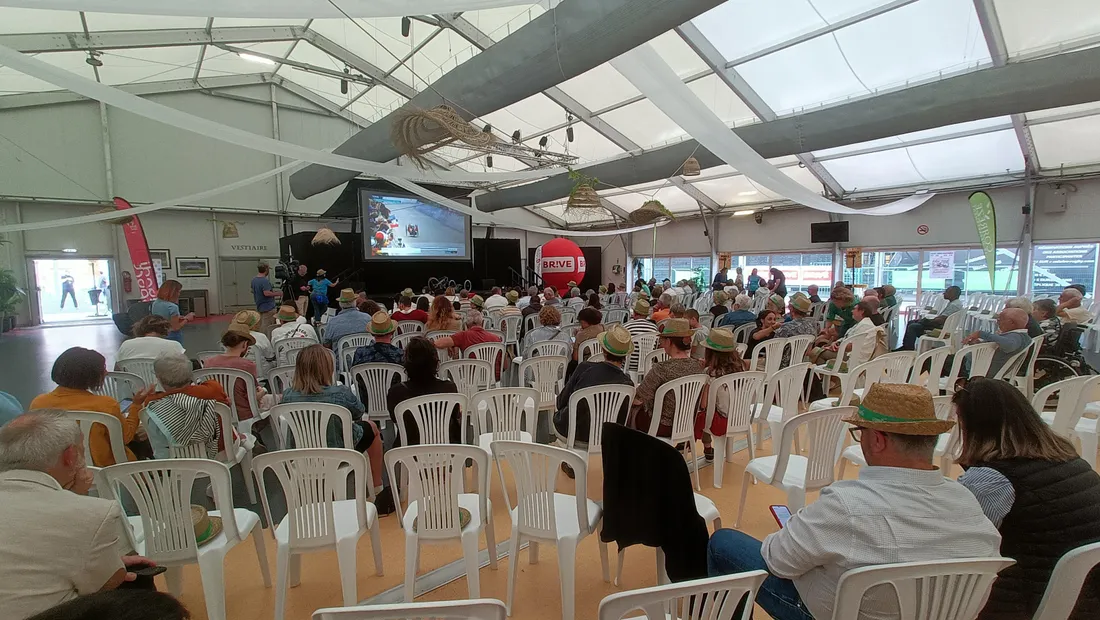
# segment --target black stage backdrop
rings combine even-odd
[[[602,271],[602,247],[595,246],[593,247],[580,247],[585,258],[586,266],[585,276],[578,286],[583,294],[588,288],[598,292]],[[533,269],[535,265],[535,253],[537,248],[528,248],[528,264]]]
[[[341,242],[338,246],[310,245],[315,232],[302,232],[280,239],[280,246],[283,259],[293,258],[306,264],[311,278],[318,268],[327,269],[329,280],[341,275],[340,289],[349,286],[357,290],[365,290],[369,296],[381,298],[392,296],[409,286],[418,293],[430,278],[451,278],[460,284],[468,278],[478,292],[491,285],[508,286],[512,280],[510,268],[519,273],[521,269],[521,248],[519,239],[473,239],[473,261],[424,261],[408,260],[402,261],[362,260],[362,237],[360,233],[336,233]]]

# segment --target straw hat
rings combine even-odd
[[[608,290],[608,289],[607,285],[601,284],[598,286],[598,290],[600,294],[606,294]]]
[[[470,301],[472,306],[480,309],[484,307],[485,300],[479,295],[474,295]]]
[[[414,291],[410,288],[406,288],[401,292],[401,296],[406,296],[411,297],[415,296],[415,295]]]
[[[206,544],[218,536],[223,530],[222,517],[210,516],[205,507],[198,505],[190,505],[191,515],[196,541],[199,546]]]
[[[650,305],[648,301],[644,299],[638,299],[635,303],[633,307],[633,313],[639,315],[648,316],[650,311]]]
[[[729,298],[727,294],[723,291],[716,291],[713,295],[713,303],[716,305],[723,305],[727,302]]]
[[[285,304],[281,305],[276,315],[276,319],[283,321],[293,321],[297,319],[299,315],[295,306]]]
[[[776,294],[772,294],[769,298],[769,302],[778,307],[781,308],[784,306],[784,298]]]
[[[796,310],[803,313],[808,313],[811,311],[812,305],[807,297],[800,295],[795,295],[790,302],[790,306]]]
[[[261,320],[261,316],[257,311],[251,310],[242,310],[235,314],[230,325],[240,325],[250,329],[258,325]]]
[[[251,333],[247,326],[240,324],[232,323],[228,326],[226,334],[232,332],[232,333],[239,334],[247,340],[250,346],[255,345],[256,341],[255,337]]]
[[[356,301],[357,295],[352,288],[345,288],[340,291],[340,295],[337,299],[338,302],[349,303]]]
[[[571,280],[567,282],[567,286],[571,288],[579,286],[575,280]]]
[[[396,325],[388,313],[380,310],[372,315],[370,324],[368,330],[372,335],[386,335],[392,333],[396,330]]]
[[[720,352],[729,352],[736,349],[736,343],[732,331],[727,328],[714,328],[709,331],[706,337],[701,343],[703,347]]]
[[[618,357],[624,357],[630,354],[633,350],[633,343],[630,332],[620,325],[616,324],[609,329],[599,334],[597,338],[602,348],[605,352]]]
[[[518,300],[520,296],[518,292],[514,290],[509,290],[505,295],[506,298],[510,303],[515,304]]]
[[[954,421],[937,419],[931,393],[924,387],[906,384],[889,384],[875,383],[867,392],[861,402],[855,415],[844,421],[855,426],[890,433],[927,436],[938,435],[948,431],[954,426]]]
[[[662,330],[658,335],[663,338],[686,337],[691,337],[694,333],[687,319],[672,318],[665,323]]]

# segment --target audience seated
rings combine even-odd
[[[723,291],[719,290],[714,292],[712,296],[712,306],[709,310],[710,314],[716,319],[724,315],[729,312],[729,308],[727,305],[729,298],[727,294]]]
[[[192,364],[184,355],[169,355],[158,358],[154,364],[154,372],[164,391],[144,393],[134,398],[133,410],[138,413],[143,410],[150,423],[149,433],[157,458],[170,458],[169,447],[183,447],[203,442],[207,458],[214,459],[225,449],[224,437],[229,433],[236,433],[231,429],[223,429],[220,418],[215,409],[215,403],[229,404],[229,399],[223,387],[215,379],[194,384]]]
[[[545,306],[556,306],[561,305],[561,301],[556,290],[551,287],[546,287],[543,292],[543,297],[542,304]]]
[[[538,314],[542,308],[542,302],[536,287],[533,286],[528,288],[527,301],[526,305],[517,302],[517,307],[522,308],[521,314],[524,318],[531,314]],[[522,302],[523,300],[518,301]]]
[[[329,320],[324,331],[322,344],[330,348],[334,348],[341,338],[350,335],[363,333],[370,322],[372,313],[367,313],[359,310],[357,306],[358,301],[352,288],[342,289],[337,300],[339,307],[339,311],[337,315]],[[365,304],[371,300],[363,300]],[[376,303],[371,302],[378,308]]]
[[[998,346],[989,366],[988,375],[991,376],[998,372],[1011,357],[1031,345],[1031,338],[1028,333],[1027,326],[1029,315],[1019,308],[1007,308],[997,316],[998,332],[977,331],[972,333],[962,340],[962,344],[967,345],[982,342],[995,342]]]
[[[485,301],[485,309],[488,310],[497,309],[505,307],[508,303],[502,291],[501,287],[492,287],[490,296]]]
[[[410,320],[422,323],[426,323],[428,319],[428,313],[418,308],[413,307],[412,295],[403,293],[398,302],[398,310],[391,315],[395,321],[406,321]],[[409,293],[413,292],[409,289],[405,290]]]
[[[944,291],[943,296],[949,303],[934,317],[921,319],[909,322],[907,326],[902,345],[899,350],[915,350],[916,340],[927,331],[934,329],[942,328],[947,317],[962,310],[962,305],[960,301],[961,289],[957,286],[950,286]]]
[[[387,363],[402,364],[404,357],[404,352],[392,343],[392,338],[396,331],[396,322],[384,311],[378,311],[372,317],[366,331],[373,336],[373,343],[356,348],[351,366],[367,363]]]
[[[872,320],[873,312],[876,307],[875,302],[864,300],[853,306],[852,315],[856,323],[848,332],[845,337],[852,337],[864,332],[877,331],[875,338],[863,348],[854,352],[859,359],[868,360],[886,352],[887,348],[885,331],[877,327]],[[809,358],[812,363],[820,364],[836,358],[839,350],[839,340],[835,335],[836,331],[827,330],[823,334],[824,338],[819,338],[810,352]],[[846,370],[846,365],[841,370]]]
[[[587,298],[587,303],[586,301],[585,307],[596,309],[598,311],[603,309],[603,303],[600,298],[601,296],[595,293],[591,293]]]
[[[578,311],[584,307],[585,303],[585,298],[581,296],[581,292],[579,288],[574,286],[569,289],[569,295],[568,299],[565,299],[563,303],[566,307],[572,308]]]
[[[431,304],[434,299],[430,296],[424,295],[416,299],[416,310],[424,313],[424,323],[427,322]]]
[[[713,534],[708,549],[708,566],[712,576],[762,569],[770,572],[755,600],[774,620],[832,618],[837,583],[844,572],[855,568],[892,563],[997,556],[1001,537],[971,493],[958,483],[945,478],[933,464],[933,453],[938,437],[955,423],[937,420],[931,396],[924,388],[914,385],[877,383],[870,387],[857,414],[847,421],[857,428],[849,429],[859,443],[869,466],[860,468],[858,480],[842,480],[822,489],[817,500],[795,513],[783,528],[760,541],[738,530],[722,529]],[[870,589],[863,599],[860,618],[895,618],[899,612],[896,594],[891,587]]]
[[[701,345],[704,349],[703,370],[709,377],[716,378],[733,373],[747,370],[747,364],[736,351],[736,344],[732,331],[726,328],[715,328],[702,340]],[[715,413],[710,429],[704,429],[709,388],[709,384],[704,387],[699,399],[699,409],[695,419],[695,437],[703,442],[705,459],[713,462],[714,454],[712,443],[712,435],[726,435],[730,396],[724,392],[716,403]]]
[[[245,371],[252,375],[258,404],[261,411],[267,411],[274,403],[274,399],[259,384],[259,375],[256,363],[244,357],[255,341],[250,332],[232,326],[222,335],[221,342],[226,352],[206,360],[205,368],[228,368]],[[233,396],[239,420],[250,419],[259,412],[253,412],[246,385],[240,380],[234,382]],[[256,431],[261,429],[254,427]]]
[[[22,415],[0,429],[0,520],[8,533],[0,544],[0,608],[4,609],[3,618],[22,620],[83,595],[114,589],[136,577],[126,567],[154,565],[147,558],[126,555],[131,552],[123,528],[127,527],[119,503],[110,500],[85,496],[93,483],[93,475],[85,466],[84,441],[79,425],[62,411],[42,410]]]
[[[120,346],[116,356],[116,360],[124,360],[138,358],[154,359],[163,354],[181,354],[185,352],[183,345],[176,340],[167,339],[170,328],[169,320],[159,316],[150,314],[137,322],[132,330],[135,337],[124,341]]]
[[[582,310],[578,313],[578,321],[580,328],[575,335],[572,356],[572,361],[579,362],[585,361],[579,358],[580,345],[605,331],[605,327],[602,323],[602,315],[598,309],[590,307]]]
[[[630,332],[632,337],[642,334],[656,334],[658,331],[656,324],[648,318],[650,309],[649,303],[643,299],[639,299],[633,304],[632,313],[632,318],[624,323],[624,327]]]
[[[789,309],[791,320],[778,325],[774,332],[774,337],[786,338],[801,335],[816,335],[819,331],[818,322],[810,316],[811,308],[811,303],[805,295],[797,294],[790,300]],[[784,351],[782,365],[785,366],[791,363],[801,363],[802,359],[791,361],[789,348]]]
[[[1100,540],[1100,477],[1077,453],[1071,442],[1058,435],[1045,423],[1018,389],[1006,382],[977,377],[967,383],[966,388],[955,392],[953,399],[964,443],[958,462],[966,470],[958,481],[973,493],[986,516],[1001,531],[1001,556],[1015,559],[1017,563],[1001,571],[979,619],[1032,619],[1058,558],[1074,548]],[[1100,617],[1100,571],[1093,570],[1080,596],[1072,618],[1079,619]]]
[[[181,602],[171,595],[153,590],[131,589],[119,589],[99,592],[78,597],[33,616],[29,620],[189,620],[191,615]]]
[[[882,291],[882,295],[880,295],[880,308],[884,310],[888,308],[897,306],[899,302],[896,297],[896,288],[892,285],[886,284],[881,287]]]
[[[746,294],[742,293],[737,295],[734,301],[733,311],[726,314],[720,321],[718,326],[725,327],[735,328],[747,323],[754,322],[757,318],[756,313],[752,312],[752,299]]]
[[[851,289],[843,286],[835,286],[830,292],[829,302],[826,307],[825,318],[826,323],[836,325],[838,336],[843,337],[846,333],[856,322],[852,313],[857,302]]]
[[[1063,321],[1081,324],[1087,323],[1092,320],[1092,315],[1087,308],[1082,306],[1083,297],[1083,293],[1075,287],[1066,287],[1060,295],[1056,313]]]
[[[812,304],[820,303],[822,301],[819,295],[819,286],[811,284],[807,287],[807,291],[806,291],[808,298]]]
[[[1032,315],[1034,311],[1034,307],[1032,302],[1027,296],[1019,296],[1010,299],[1005,302],[1005,308],[1017,308],[1023,310],[1028,316],[1027,330],[1029,337],[1035,337],[1043,335],[1043,330],[1038,321]]]
[[[94,394],[93,390],[101,388],[107,375],[106,360],[99,352],[79,347],[73,347],[63,352],[55,361],[51,373],[51,379],[59,386],[50,392],[37,396],[30,404],[30,410],[43,409],[98,412],[113,416],[121,422],[123,433],[122,441],[126,446],[127,459],[133,461],[139,458],[153,458],[147,436],[140,426],[140,419],[133,409],[125,416],[121,410],[119,402],[109,396]],[[88,443],[94,466],[105,467],[116,463],[111,449],[108,430],[104,425],[97,424],[92,427]]]
[[[448,330],[455,331],[459,330],[461,326],[461,322],[455,311],[453,304],[446,296],[437,297],[433,300],[426,327],[427,332],[442,330]]]
[[[363,404],[351,389],[346,386],[333,384],[334,364],[331,354],[321,345],[313,345],[302,350],[296,358],[295,369],[291,385],[282,396],[282,403],[295,403],[302,402],[335,404],[348,409],[352,417],[352,446],[344,445],[340,422],[335,418],[330,418],[326,431],[326,445],[331,448],[352,448],[367,455],[369,459],[375,492],[379,494],[375,502],[380,514],[390,514],[394,509],[392,495],[388,488],[383,490],[382,474],[384,470],[382,437],[374,421],[362,419],[365,412]],[[293,439],[287,436],[287,448],[294,448]]]
[[[275,358],[275,354],[269,337],[262,332],[254,330],[260,325],[261,317],[257,311],[245,310],[237,313],[231,321],[229,327],[230,329],[237,328],[250,332],[255,341],[251,347],[257,354],[258,359],[263,360],[265,366],[273,365]],[[257,368],[261,373],[265,373],[266,368]]]
[[[396,408],[401,402],[411,398],[433,394],[458,394],[458,387],[452,380],[438,378],[439,359],[435,347],[431,341],[422,336],[416,336],[406,344],[404,364],[407,380],[392,386],[387,393],[387,404],[392,422],[397,425]],[[459,443],[461,439],[461,409],[456,406],[452,414],[449,427],[449,438],[452,443]],[[420,445],[419,430],[411,414],[407,414],[404,421],[408,436],[407,445]],[[402,438],[398,437],[396,445],[402,445]]]
[[[539,326],[531,330],[523,337],[520,348],[525,359],[530,357],[533,345],[547,341],[561,341],[573,345],[569,334],[560,330],[561,314],[557,307],[551,306],[544,306],[539,313]]]
[[[781,324],[779,316],[774,310],[766,309],[761,311],[756,317],[756,323],[757,327],[749,335],[747,342],[746,358],[750,357],[753,351],[758,344],[764,341],[769,340],[775,337],[775,332]]]
[[[501,318],[511,316],[522,316],[523,314],[517,304],[520,298],[519,292],[515,290],[510,290],[505,295],[507,305],[498,309],[499,315]]]
[[[1050,299],[1041,299],[1034,302],[1032,318],[1040,324],[1044,339],[1040,351],[1040,356],[1057,358],[1068,364],[1079,374],[1087,374],[1093,371],[1085,359],[1083,350],[1080,344],[1080,340],[1074,332],[1069,332],[1063,338],[1063,324],[1060,318],[1056,316],[1056,303]]]
[[[646,373],[636,392],[632,410],[633,428],[645,432],[649,432],[657,389],[669,381],[690,375],[703,373],[700,361],[690,356],[693,333],[685,319],[669,319],[659,334],[659,345],[668,355],[669,359],[654,364]],[[675,395],[670,392],[664,398],[657,436],[667,437],[671,435],[672,425],[675,413]]]
[[[437,349],[451,350],[454,358],[459,357],[463,351],[472,346],[488,342],[502,342],[501,337],[484,329],[484,315],[479,311],[474,309],[469,311],[466,317],[466,329],[459,331],[452,335],[436,339],[433,343]],[[494,363],[495,371],[495,379],[499,381],[502,368],[503,361],[499,355]]]
[[[275,317],[277,326],[272,329],[271,338],[273,345],[279,341],[288,338],[306,338],[317,341],[317,334],[315,329],[310,325],[305,317],[299,315],[295,307],[284,303],[279,309]]]

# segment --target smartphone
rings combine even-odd
[[[771,505],[769,509],[781,529],[784,527],[790,519],[792,515],[789,509],[786,505]]]
[[[167,567],[166,566],[157,566],[130,567],[126,570],[139,576],[153,577],[154,576],[159,575],[167,571]]]
[[[119,402],[121,412],[127,412],[133,403],[132,399],[124,399]]]

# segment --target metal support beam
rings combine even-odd
[[[205,29],[185,29],[106,31],[94,32],[87,34],[75,32],[64,33],[14,34],[0,35],[0,44],[24,53],[42,53],[66,51],[81,51],[186,46],[220,43],[234,44],[257,43],[277,41],[290,41],[304,37],[306,29],[298,26],[248,26]]]
[[[401,80],[389,74],[372,63],[314,31],[307,29],[303,38],[317,48],[344,63],[351,68],[375,80],[405,98],[410,99],[418,93],[415,89]]]
[[[668,179],[670,183],[697,201],[701,207],[705,207],[712,213],[717,212],[721,209],[720,205],[710,197],[692,184],[688,183],[682,178],[677,175]]]
[[[268,83],[272,79],[269,74],[256,73],[202,78],[198,80],[186,79],[119,85],[114,87],[126,92],[140,96],[198,90],[212,90]],[[89,100],[85,97],[66,90],[40,92],[6,95],[0,96],[0,110],[69,103]]]
[[[974,0],[975,10],[991,55],[994,66],[1004,66],[1008,61],[1008,52],[1003,33],[996,10],[994,0]],[[1041,168],[1038,156],[1030,130],[1027,126],[1024,114],[1019,113],[1010,115],[1013,127],[1028,169],[1035,171]]]
[[[107,192],[107,198],[112,199],[115,195],[113,173],[113,167],[111,149],[111,143],[106,104],[99,102],[98,105],[101,124],[105,177],[105,185]]]
[[[204,44],[200,46],[200,47],[193,74],[193,79],[198,81],[208,45]],[[209,34],[212,29],[214,21],[213,17],[208,18],[205,30]]]
[[[289,58],[302,39],[296,39],[288,47],[287,51],[283,54],[282,58],[285,59]],[[311,18],[304,23],[303,28],[309,29],[315,19]],[[278,74],[283,65],[281,63],[276,65],[275,69],[271,72],[274,75]]]
[[[270,106],[272,121],[272,137],[276,140],[281,140],[280,130],[279,107],[276,100],[276,86],[273,82],[270,86]],[[275,176],[276,186],[276,212],[280,213],[284,213],[284,206],[283,175],[280,173]],[[283,161],[282,156],[274,155],[274,168],[282,167]]]
[[[688,22],[676,28],[677,33],[702,59],[731,90],[737,95],[756,116],[765,122],[774,121],[778,115],[751,86],[739,74],[733,67],[728,65],[719,51],[692,23]],[[844,193],[844,189],[825,167],[817,161],[811,153],[804,152],[796,155],[799,161],[822,183],[826,194],[835,197],[841,197]]]
[[[304,71],[340,80],[369,85],[374,85],[374,80],[358,73],[344,73],[338,70],[289,59],[233,46],[225,44],[219,44],[215,46],[224,51],[240,55],[248,55],[267,60],[276,65],[289,65]]]
[[[641,150],[641,147],[616,129],[601,119],[558,87],[553,87],[544,91],[543,94],[567,111],[590,126],[599,133],[621,148],[627,151]],[[441,15],[436,15],[436,19],[442,24],[453,30],[480,50],[485,50],[494,44],[494,40],[461,16]]]

